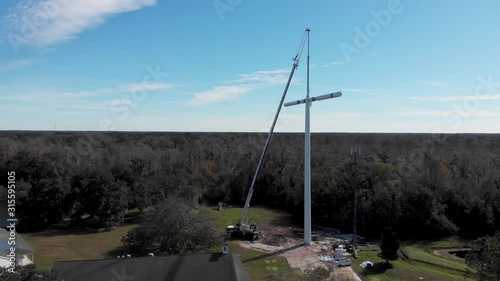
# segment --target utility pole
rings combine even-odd
[[[355,253],[356,252],[357,242],[357,193],[357,157],[361,154],[361,150],[360,147],[352,147],[351,150],[351,155],[353,156],[354,160],[354,176],[353,197],[353,236],[352,241],[354,249]]]

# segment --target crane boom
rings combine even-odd
[[[294,74],[295,70],[297,69],[306,40],[309,35],[310,30],[308,27],[305,31],[297,53],[293,60],[294,62],[286,85],[283,93],[278,107],[271,127],[267,138],[259,161],[251,184],[241,216],[239,222],[240,225],[244,223],[245,219],[247,218],[247,214],[249,206],[253,193],[256,180],[263,163],[270,141],[282,107],[290,84]]]

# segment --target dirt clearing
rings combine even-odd
[[[277,255],[286,258],[291,267],[300,269],[304,272],[307,268],[322,267],[334,269],[335,274],[340,274],[343,276],[352,276],[351,280],[361,280],[352,270],[350,266],[340,267],[336,264],[320,260],[319,256],[333,256],[332,246],[334,242],[339,241],[333,234],[338,232],[329,228],[327,232],[323,229],[313,231],[314,243],[310,246],[303,246],[303,240],[301,236],[302,230],[297,228],[273,227],[266,227],[261,239],[255,242],[243,241],[237,241],[238,244],[245,248],[271,254]]]

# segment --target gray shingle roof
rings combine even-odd
[[[250,281],[248,274],[243,267],[239,256],[231,254],[225,255],[219,253],[212,254],[181,256],[165,256],[149,257],[127,258],[84,261],[61,261],[54,264],[53,269],[58,271],[65,281],[166,281],[197,281],[201,280],[212,281]]]

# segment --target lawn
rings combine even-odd
[[[403,249],[410,259],[420,261],[458,270],[465,272],[469,267],[463,262],[458,261],[438,256],[432,253],[433,249],[431,248],[424,248],[418,245],[414,245],[408,246],[403,247]]]
[[[258,207],[251,207],[248,212],[248,222],[257,224],[259,228],[265,228],[268,226],[287,226],[291,225],[291,216],[286,213],[266,208]],[[242,208],[237,207],[233,207],[219,211],[212,208],[209,209],[210,213],[214,216],[215,220],[215,226],[217,230],[225,231],[227,225],[232,225],[236,224],[239,220],[242,212]]]
[[[92,229],[64,230],[56,229],[33,233],[22,233],[23,238],[36,250],[35,257],[35,263],[37,268],[41,270],[51,270],[52,266],[55,261],[71,260],[80,260],[99,259],[116,256],[116,252],[122,249],[123,245],[121,241],[122,237],[126,235],[128,231],[138,226],[138,222],[142,218],[137,210],[130,210],[125,215],[125,221],[122,225],[108,229]]]
[[[95,232],[79,233],[69,233],[58,230],[52,230],[34,233],[22,234],[26,241],[36,250],[35,259],[36,267],[41,270],[51,270],[52,265],[55,261],[72,260],[78,260],[101,259],[107,257],[112,257],[115,250],[122,246],[121,238],[131,229],[137,225],[123,225],[107,231],[101,229]]]
[[[473,242],[469,240],[465,240],[456,238],[450,238],[450,239],[428,242],[423,242],[415,243],[425,248],[432,249],[438,249],[457,248],[461,248],[470,247]]]
[[[429,242],[424,241],[422,242],[410,243],[402,247],[402,249],[410,259],[424,262],[465,272],[466,270],[471,270],[465,263],[465,262],[450,258],[436,255],[433,251],[440,249],[460,248],[464,248],[470,246],[471,241],[456,239],[447,239],[445,240]]]
[[[465,280],[473,280],[464,277],[462,272],[431,265],[415,261],[405,261],[401,259],[391,262],[393,266],[391,269],[384,266],[385,261],[378,257],[377,255],[380,251],[359,251],[360,255],[358,259],[353,261],[352,268],[363,280],[372,281],[391,281],[398,280],[402,281],[409,280],[434,280],[438,281]],[[364,269],[359,266],[359,264],[364,261],[372,261],[376,265],[370,269]]]

